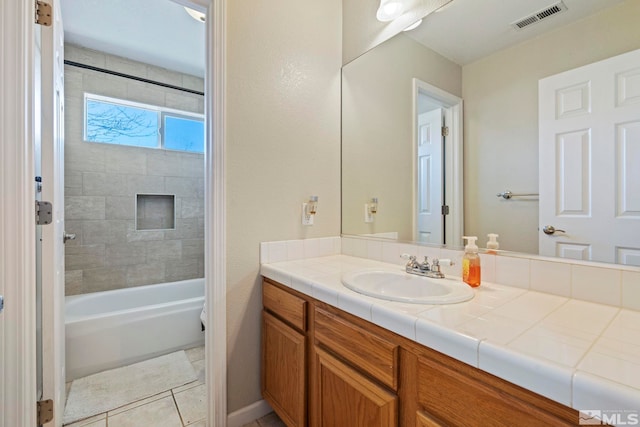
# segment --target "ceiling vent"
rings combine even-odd
[[[567,10],[566,5],[561,1],[557,3],[539,11],[529,16],[522,18],[511,24],[515,29],[519,30],[536,23],[555,15],[559,13]]]

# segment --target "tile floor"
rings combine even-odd
[[[287,427],[274,412],[273,412],[257,420],[243,426],[244,427]]]
[[[67,427],[183,427],[206,427],[206,391],[204,383],[204,346],[193,348],[185,351],[197,374],[198,379],[191,383],[175,388],[145,399],[131,403],[120,408],[80,421],[67,425]],[[67,386],[67,393],[70,386],[70,382]]]
[[[197,374],[198,379],[191,383],[175,388],[145,399],[131,403],[120,408],[67,425],[65,427],[200,427],[206,427],[206,395],[204,369],[204,346],[189,349],[185,351]],[[274,412],[248,424],[242,427],[285,427],[285,425]],[[72,383],[67,383],[67,393]]]

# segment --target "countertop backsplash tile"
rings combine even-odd
[[[599,263],[589,263],[579,260],[552,258],[533,255],[505,253],[499,250],[494,253],[480,253],[483,282],[493,283],[550,294],[640,311],[640,271],[638,267]],[[399,256],[403,253],[415,254],[421,261],[425,255],[430,258],[451,259],[455,264],[451,266],[442,266],[442,270],[446,276],[460,277],[463,251],[438,247],[396,242],[389,240],[355,236],[345,236],[340,239],[344,248],[349,249],[342,254],[372,259],[393,264],[403,265],[406,261]],[[377,258],[381,249],[382,259]]]

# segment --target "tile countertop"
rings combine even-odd
[[[474,298],[468,302],[446,305],[407,304],[372,298],[347,289],[341,282],[342,274],[365,268],[380,267],[403,272],[402,266],[343,255],[334,255],[310,259],[261,264],[262,275],[461,361],[575,409],[640,411],[640,312],[538,292],[484,282],[476,289]]]

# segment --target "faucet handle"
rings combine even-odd
[[[453,260],[449,259],[442,259],[434,258],[433,263],[433,265],[441,265],[450,266],[455,265],[455,262]]]
[[[408,259],[407,266],[413,268],[418,265],[417,261],[416,260],[416,256],[405,253],[401,254],[400,257],[404,259]]]
[[[401,258],[409,260],[411,262],[417,261],[416,260],[416,256],[408,254],[409,253],[404,253],[400,255]]]

